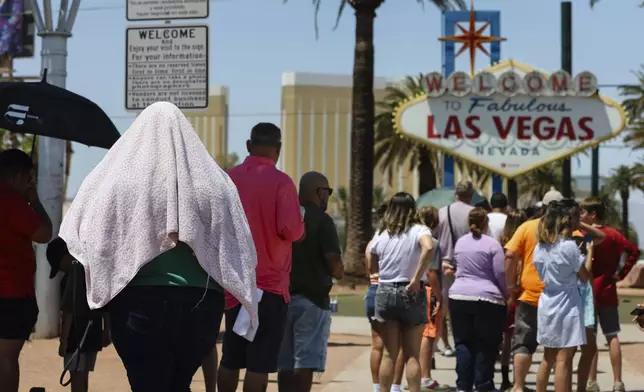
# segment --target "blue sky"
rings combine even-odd
[[[332,30],[339,0],[325,0],[319,16],[320,37],[315,39],[311,1],[291,0],[285,5],[279,0],[216,0],[211,2],[211,17],[194,23],[207,23],[210,27],[210,83],[230,87],[230,106],[229,151],[245,156],[245,141],[252,126],[259,121],[271,121],[279,124],[281,74],[290,71],[351,74],[353,60],[354,16],[348,7],[337,30]],[[111,117],[122,133],[133,122],[133,115],[124,111],[125,30],[128,25],[147,26],[156,22],[127,23],[125,16],[125,0],[83,0],[69,44],[67,88],[97,102]],[[590,70],[596,74],[601,85],[635,82],[632,72],[644,62],[641,39],[644,35],[644,9],[638,8],[639,0],[604,0],[591,10],[586,0],[576,0],[573,6],[573,71]],[[380,9],[375,25],[376,76],[396,77],[441,69],[440,45],[436,38],[440,35],[440,14],[432,5],[421,7],[413,0],[389,0]],[[501,10],[502,35],[509,39],[502,46],[502,58],[512,58],[544,70],[555,70],[560,68],[560,5],[558,0],[477,0],[474,6],[479,10]],[[68,195],[73,196],[85,177],[104,155],[104,150],[75,145]],[[641,154],[632,152],[619,140],[613,140],[601,153],[601,171],[604,176],[618,165],[633,162]],[[40,69],[40,57],[17,61],[16,68],[21,75],[37,75]],[[582,157],[580,165],[574,165],[574,175],[590,175],[590,161]],[[617,97],[616,89],[601,89],[604,95]],[[468,68],[465,55],[458,65],[462,70]],[[485,66],[486,57],[480,55],[478,67]],[[174,25],[187,24],[178,20]]]

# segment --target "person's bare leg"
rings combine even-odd
[[[218,370],[217,385],[219,392],[236,392],[238,387],[239,379],[239,369],[229,369],[222,365],[220,365]]]
[[[615,336],[606,337],[609,345],[609,353],[613,372],[614,382],[622,382],[622,356],[621,345],[618,336],[614,335]]]
[[[598,349],[597,349],[595,354],[593,357],[589,374],[588,381],[596,382],[597,380],[598,366]],[[597,348],[596,342],[595,340],[595,344]]]
[[[89,392],[89,372],[87,371],[85,372],[70,372],[71,382],[71,392]]]
[[[21,340],[0,339],[0,381],[1,379],[0,385],[2,388],[2,392],[18,392],[20,375],[19,366],[19,355],[25,341]]]
[[[406,327],[402,329],[402,348],[403,354],[406,359],[406,375],[407,383],[410,392],[420,392],[421,384],[421,370],[419,360],[419,353],[421,344],[422,334],[425,325],[419,325],[417,326]]]
[[[395,362],[399,352],[400,344],[400,330],[398,322],[394,321],[387,321],[382,324],[382,335],[384,346],[384,352],[379,371],[379,381],[381,389],[381,392],[389,392],[393,383]]]
[[[503,343],[501,357],[502,380],[502,384],[501,389],[504,390],[512,387],[509,377],[509,371],[511,355],[511,346],[512,332],[504,332]]]
[[[434,348],[436,344],[436,338],[427,337],[423,336],[421,342],[420,348],[419,359],[421,371],[421,379],[432,379],[432,374],[431,372],[432,368],[432,360],[434,352]]]
[[[392,385],[401,385],[407,359],[403,353],[403,348],[401,343],[399,350],[394,369],[394,376]],[[401,337],[402,340],[402,334]]]
[[[281,392],[311,392],[312,386],[314,369],[295,369],[297,370],[280,371],[278,374],[278,390]]]
[[[278,373],[278,391],[281,392],[295,391],[295,370],[280,370]]]
[[[379,370],[380,366],[383,356],[384,346],[383,341],[381,336],[382,330],[382,325],[377,322],[372,322],[371,326],[372,340],[372,345],[370,357],[370,367],[372,378],[373,384],[379,384]]]
[[[565,348],[559,349],[556,355],[555,375],[554,376],[555,392],[572,392],[572,368],[573,358],[576,351],[576,347],[572,347],[570,348]]]
[[[268,373],[259,373],[251,372],[247,370],[245,373],[243,385],[243,392],[266,392],[268,384]]]
[[[218,361],[218,356],[217,347],[215,346],[209,355],[206,357],[202,363],[202,369],[204,377],[206,392],[216,392],[217,383]]]
[[[450,349],[451,347],[449,340],[449,328],[447,323],[449,322],[447,320],[448,316],[447,311],[445,311],[445,313],[441,318],[440,332],[439,337],[440,335],[440,340],[442,340],[444,350]]]
[[[532,355],[528,354],[520,353],[516,353],[514,356],[514,364],[513,368],[514,374],[514,381],[513,392],[523,392],[525,389],[525,381],[530,369],[532,362]]]
[[[544,355],[538,369],[537,375],[536,388],[536,392],[546,392],[549,380],[550,375],[552,370],[555,365],[557,356],[557,349],[548,348],[544,348]]]
[[[597,352],[596,340],[594,330],[590,328],[586,328],[587,344],[581,347],[581,355],[578,362],[577,379],[577,392],[586,392],[587,385],[593,360]]]

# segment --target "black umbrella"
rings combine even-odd
[[[6,82],[0,83],[0,110],[4,110],[4,115],[0,116],[0,127],[12,132],[42,136],[77,142],[82,144],[109,149],[120,138],[120,133],[105,112],[95,103],[79,95],[46,82],[47,71],[45,70],[43,80],[39,82]]]

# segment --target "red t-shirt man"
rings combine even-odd
[[[581,220],[586,223],[595,225],[607,235],[602,242],[594,246],[594,259],[592,267],[593,285],[593,291],[598,321],[601,326],[603,334],[608,338],[616,337],[621,332],[618,309],[618,299],[616,287],[617,280],[623,278],[630,270],[639,258],[639,249],[615,229],[600,224],[604,216],[604,206],[600,199],[595,197],[589,197],[581,203]],[[627,255],[624,268],[619,276],[616,276],[623,253]]]
[[[296,187],[291,178],[276,167],[281,148],[281,131],[276,125],[261,122],[252,129],[250,138],[247,142],[247,148],[250,154],[243,163],[229,170],[228,174],[236,186],[251,230],[257,254],[256,280],[258,289],[264,290],[258,308],[259,325],[252,343],[232,331],[242,306],[233,296],[226,292],[225,332],[223,342],[221,363],[218,381],[221,389],[235,390],[238,380],[238,370],[245,368],[244,390],[260,390],[265,387],[269,374],[277,371],[278,358],[285,326],[289,299],[289,288],[292,259],[292,243],[301,239],[304,234],[304,224]]]

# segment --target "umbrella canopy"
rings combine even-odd
[[[0,117],[0,128],[6,129],[12,132],[55,138],[77,142],[90,146],[100,147],[108,149],[119,139],[120,133],[105,112],[97,105],[91,101],[77,94],[50,84],[44,80],[40,82],[8,82],[0,83],[0,109],[4,109],[4,115]]]
[[[452,187],[444,187],[432,190],[425,193],[418,198],[416,202],[418,207],[429,206],[435,207],[439,209],[455,202],[455,189]],[[473,193],[472,205],[477,204],[486,200],[487,199],[475,190]]]

